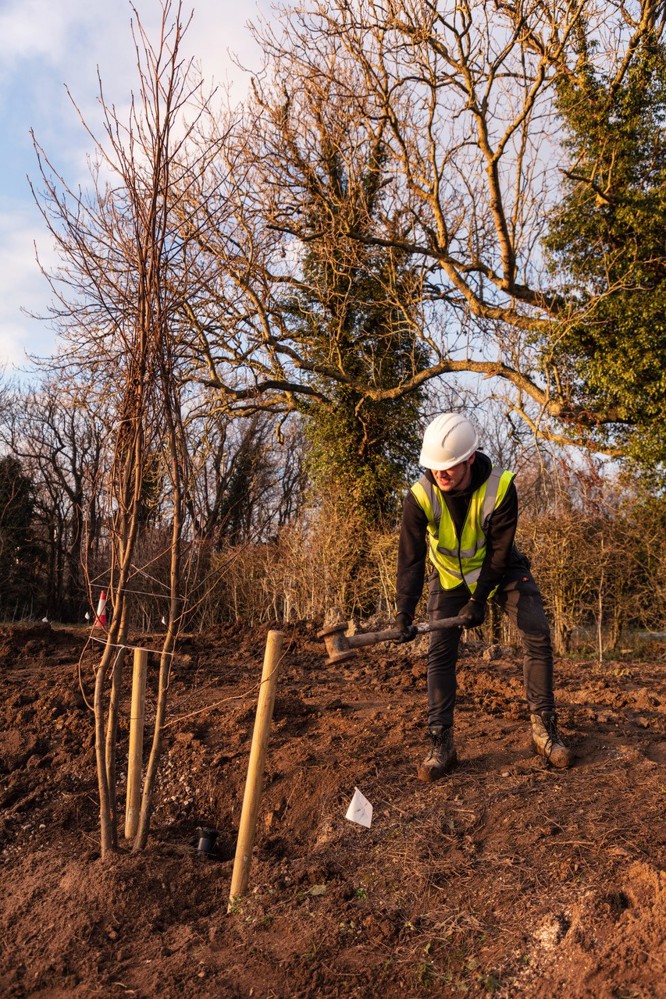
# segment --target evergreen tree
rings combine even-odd
[[[581,34],[577,72],[560,80],[558,95],[570,158],[565,198],[553,216],[546,245],[552,270],[564,276],[579,318],[570,325],[564,325],[550,345],[557,360],[568,364],[580,403],[592,420],[607,421],[599,442],[612,442],[643,464],[654,467],[666,459],[663,423],[666,407],[666,115],[666,49],[649,34],[624,78],[608,79],[594,69],[594,43],[586,43]]]
[[[34,507],[33,487],[30,478],[23,473],[21,463],[13,456],[9,455],[0,459],[0,573],[2,580],[0,591],[0,616],[7,617],[32,615],[35,611],[35,571],[38,561],[38,548],[33,537],[32,527]]]
[[[384,183],[381,156],[369,161],[364,172],[351,179],[340,156],[323,157],[326,167],[311,206],[307,227],[313,235],[303,259],[303,288],[288,304],[300,337],[310,342],[310,354],[318,371],[329,367],[345,371],[345,378],[338,381],[314,375],[311,382],[319,391],[299,407],[306,417],[304,430],[309,453],[308,469],[315,492],[334,498],[338,513],[356,516],[364,526],[375,526],[395,516],[406,478],[412,473],[420,441],[419,415],[423,391],[387,397],[386,389],[411,378],[427,364],[427,352],[419,331],[423,299],[421,276],[406,252],[395,248],[366,244],[361,236],[372,231],[378,215],[394,229],[397,243],[399,220],[386,218],[382,197]]]

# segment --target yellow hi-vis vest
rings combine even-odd
[[[454,522],[439,488],[424,475],[410,490],[428,519],[427,535],[429,558],[438,571],[442,589],[452,589],[464,582],[472,594],[475,590],[486,551],[486,534],[490,518],[494,510],[503,500],[515,473],[493,467],[489,477],[472,495],[461,538],[458,539]]]

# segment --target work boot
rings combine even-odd
[[[424,782],[433,782],[439,780],[449,772],[457,762],[457,756],[453,740],[453,726],[435,726],[430,728],[429,733],[431,741],[431,749],[424,761],[418,766],[418,779]]]
[[[555,711],[544,711],[531,714],[532,738],[532,744],[535,751],[554,767],[561,769],[565,769],[571,766],[572,760],[572,752],[564,743],[557,730],[557,717]]]

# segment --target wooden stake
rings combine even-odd
[[[279,666],[284,638],[283,632],[271,631],[268,634],[249,761],[234,864],[232,875],[228,912],[233,910],[234,902],[243,895],[247,887],[258,813],[263,787],[264,768],[267,752],[269,733],[273,711]]]
[[[141,797],[143,741],[144,723],[145,693],[148,654],[146,650],[135,648],[134,655],[130,723],[125,830],[125,838],[129,840],[134,838],[138,828]]]

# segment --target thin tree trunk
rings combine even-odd
[[[155,721],[150,755],[147,764],[138,827],[133,846],[133,852],[144,849],[149,835],[154,789],[161,755],[164,723],[166,717],[169,682],[177,630],[180,626],[180,600],[176,587],[179,583],[180,551],[179,539],[175,539],[172,552],[171,567],[171,598],[168,627],[164,640],[160,663]],[[174,534],[176,529],[175,523],[178,518],[174,519]]]
[[[600,664],[603,662],[603,598],[604,572],[602,568],[599,585],[598,594],[597,625],[598,660]],[[602,552],[603,554],[603,545]]]
[[[103,860],[114,847],[114,838],[111,811],[108,775],[104,751],[105,744],[104,733],[105,722],[104,709],[104,697],[105,677],[112,658],[112,648],[108,643],[104,650],[97,672],[94,693],[94,709],[96,760],[98,781],[100,814],[100,852]]]
[[[118,713],[125,651],[122,647],[127,637],[129,621],[129,607],[127,602],[126,591],[138,530],[138,511],[140,507],[143,463],[143,436],[140,414],[133,413],[134,433],[129,441],[120,440],[122,471],[118,478],[120,510],[117,523],[118,581],[115,590],[114,613],[107,636],[104,658],[110,666],[115,651],[105,737],[103,715],[96,730],[98,782],[105,787],[105,804],[108,826],[106,833],[109,848],[118,848],[118,817],[116,779],[116,760]],[[144,400],[131,398],[129,405],[141,406]],[[99,768],[104,770],[103,781]]]
[[[124,599],[122,617],[117,642],[118,646],[112,673],[111,688],[109,700],[105,752],[105,761],[109,791],[110,812],[113,832],[113,843],[115,849],[118,845],[117,772],[117,738],[119,705],[121,693],[123,668],[126,657],[126,649],[122,647],[127,635],[127,604]]]
[[[144,850],[149,834],[154,790],[161,754],[164,722],[166,717],[169,682],[177,633],[182,624],[182,602],[180,594],[181,580],[181,553],[183,522],[183,484],[180,457],[180,448],[183,442],[178,400],[174,392],[168,353],[164,360],[163,375],[165,382],[166,421],[168,429],[171,464],[173,496],[173,516],[171,542],[170,577],[170,602],[168,626],[163,645],[160,663],[155,723],[151,750],[147,766],[138,828],[132,851]]]

